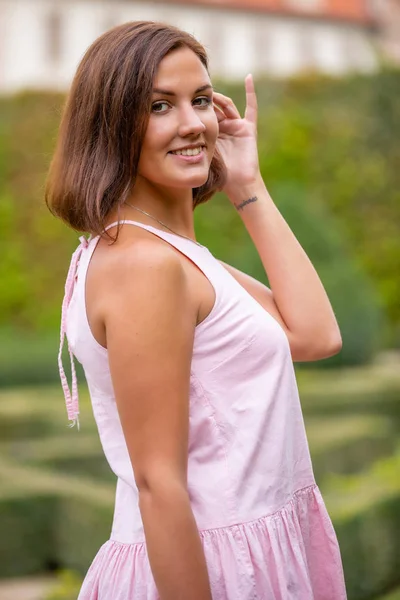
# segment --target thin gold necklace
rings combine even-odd
[[[129,202],[125,201],[124,203],[132,208],[133,208],[148,216],[159,223],[163,226],[165,227],[174,234],[187,239],[188,240],[203,248],[205,247],[201,245],[201,244],[189,237],[182,234],[180,234],[174,231],[164,223],[158,219],[151,215],[145,211],[129,203]]]

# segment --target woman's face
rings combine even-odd
[[[161,62],[157,71],[153,86],[152,108],[140,155],[138,175],[157,185],[174,188],[193,188],[198,187],[206,182],[218,134],[218,121],[213,107],[212,90],[210,79],[206,69],[194,52],[187,47],[183,47],[170,52]]]

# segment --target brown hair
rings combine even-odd
[[[170,25],[147,21],[125,23],[104,33],[87,50],[78,68],[65,104],[56,147],[47,178],[45,196],[46,203],[52,213],[60,218],[75,230],[100,235],[104,229],[106,217],[111,210],[125,201],[135,183],[140,153],[150,114],[153,82],[159,64],[166,54],[175,49],[186,46],[194,52],[208,71],[208,61],[205,49],[193,36]],[[218,190],[222,188],[226,177],[226,168],[220,155],[216,149],[212,160],[207,181],[201,187],[193,189],[193,208],[206,201]]]

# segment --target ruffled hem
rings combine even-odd
[[[296,492],[283,508],[274,513],[256,520],[227,527],[199,531],[206,559],[213,600],[347,600],[340,553],[336,535],[318,487],[313,485]],[[149,565],[145,543],[127,544],[109,539],[99,550],[84,580],[78,600],[160,600]]]

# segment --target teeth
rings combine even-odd
[[[181,150],[173,152],[170,152],[173,154],[187,156],[195,156],[201,153],[201,151],[205,148],[202,146],[200,147],[194,148]]]

